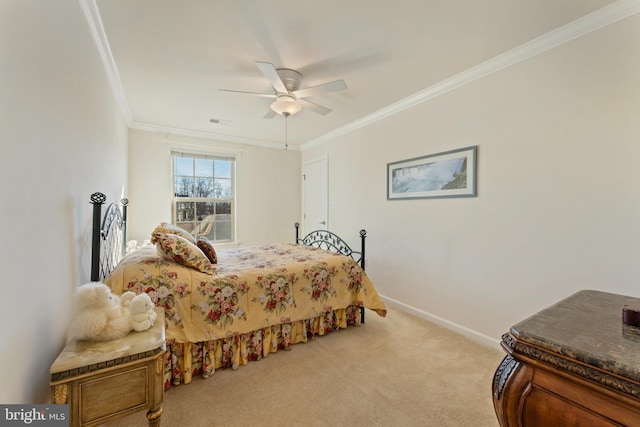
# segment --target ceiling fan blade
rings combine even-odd
[[[298,98],[304,98],[310,96],[331,92],[339,91],[347,89],[347,84],[341,79],[330,82],[298,90],[291,92]]]
[[[314,112],[322,115],[326,115],[330,113],[332,110],[328,108],[311,102],[304,99],[298,99],[299,102],[306,108]]]
[[[263,118],[266,119],[270,119],[274,118],[277,114],[276,112],[270,109],[264,116]]]
[[[288,93],[288,91],[283,81],[282,81],[275,68],[271,63],[261,62],[256,62],[257,66],[263,74],[269,81],[278,93]]]
[[[236,93],[250,95],[262,97],[273,98],[277,98],[277,95],[275,94],[256,93],[252,92],[240,91],[223,89],[219,89],[220,91]]]

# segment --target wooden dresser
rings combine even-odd
[[[51,381],[51,399],[53,404],[69,404],[70,426],[93,426],[146,409],[150,426],[159,426],[162,412],[163,394],[163,358],[165,346],[164,314],[161,308],[156,308],[157,318],[153,327],[146,331],[140,332],[133,331],[121,339],[112,341],[98,342],[71,340],[50,367]]]
[[[622,325],[622,309],[624,305],[638,305],[640,299],[603,292],[585,290],[575,294],[515,325],[502,338],[502,346],[508,353],[494,374],[493,391],[494,408],[501,426],[563,426],[640,426],[640,328]]]

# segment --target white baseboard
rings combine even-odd
[[[416,308],[409,305],[383,295],[380,295],[384,302],[391,307],[399,309],[399,310],[431,322],[446,328],[462,335],[482,345],[498,349],[502,349],[500,345],[500,340],[486,335],[438,316]]]

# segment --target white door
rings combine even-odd
[[[303,171],[303,231],[300,238],[312,231],[320,229],[328,229],[328,167],[327,156],[323,158],[304,164]]]

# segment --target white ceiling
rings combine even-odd
[[[255,61],[271,62],[276,68],[293,68],[303,75],[302,88],[344,78],[349,90],[314,96],[308,100],[333,109],[326,117],[305,109],[288,120],[288,142],[292,148],[321,138],[444,81],[449,78],[614,2],[610,0],[411,0],[384,1],[354,0],[297,1],[275,0],[81,0],[93,10],[93,19],[110,65],[116,91],[122,90],[122,108],[126,110],[130,127],[186,135],[205,136],[220,140],[271,146],[285,146],[285,119],[281,116],[264,120],[271,99],[224,92],[218,89],[273,93],[273,89],[255,65]],[[211,124],[211,118],[222,120],[224,124]],[[100,20],[105,34],[100,34]]]

